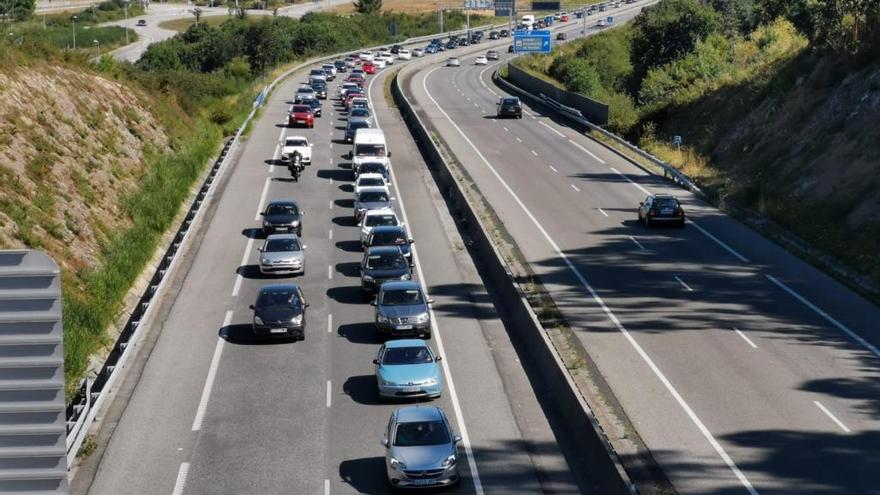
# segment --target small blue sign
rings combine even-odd
[[[614,20],[614,17],[612,16],[608,16],[606,20],[607,24],[609,25],[613,24]]]
[[[538,53],[548,53],[552,50],[551,34],[549,30],[534,30],[530,31],[524,30],[516,30],[514,34],[513,44],[514,52],[519,53],[527,52]]]
[[[675,145],[679,145],[679,147],[682,143],[682,137],[679,135],[675,135],[673,139]]]

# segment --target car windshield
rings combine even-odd
[[[311,111],[311,107],[307,105],[294,105],[293,110],[294,113],[304,113],[309,112]]]
[[[348,123],[348,127],[351,129],[368,128],[369,124],[365,121],[354,121]]]
[[[511,98],[506,98],[502,100],[502,104],[505,105],[516,105],[519,103],[517,99]]]
[[[655,198],[653,205],[658,208],[678,208],[679,205],[677,200],[674,198]]]
[[[299,309],[300,302],[293,291],[287,290],[265,290],[260,293],[256,305],[258,307],[264,307],[283,306],[292,304],[294,308]]]
[[[358,187],[385,186],[384,179],[377,177],[370,177],[364,178],[359,179],[358,183]]]
[[[290,237],[292,238],[274,239],[268,240],[264,249],[264,252],[283,252],[300,251],[301,249],[298,239]]]
[[[386,171],[385,166],[380,163],[370,163],[364,164],[360,167],[360,173],[376,173],[380,174],[385,175]]]
[[[400,230],[379,231],[374,231],[372,241],[374,245],[398,245],[405,244],[407,241],[403,234]]]
[[[384,157],[386,153],[384,144],[358,144],[355,154],[359,156],[373,156]]]
[[[325,90],[326,88],[326,83],[320,80],[316,80],[311,83],[312,88],[317,91],[318,90]]]
[[[367,216],[365,225],[370,227],[383,226],[397,226],[398,224],[397,217],[392,214],[384,214],[380,215],[371,215]]]
[[[424,301],[420,290],[414,289],[407,289],[405,290],[389,290],[384,292],[381,301],[381,305],[386,306],[408,305],[423,304]]]
[[[306,139],[295,139],[288,138],[286,141],[286,146],[290,146],[303,147],[308,146],[308,143]]]
[[[423,422],[410,422],[398,424],[394,440],[394,446],[415,446],[438,445],[446,444],[450,442],[449,434],[446,427],[445,423],[441,421],[425,421]]]
[[[387,193],[383,191],[364,191],[359,194],[358,199],[359,202],[386,202],[390,199]]]
[[[350,117],[369,117],[369,111],[365,108],[354,108],[350,113]]]
[[[391,253],[374,255],[370,255],[367,259],[366,269],[399,269],[408,266],[406,261],[400,253],[396,252],[397,253]]]
[[[287,214],[298,215],[298,209],[296,205],[290,204],[271,204],[267,207],[266,214],[269,215],[278,215]]]
[[[382,364],[389,365],[408,365],[432,363],[434,361],[429,350],[423,346],[417,347],[403,347],[386,349],[382,360]]]

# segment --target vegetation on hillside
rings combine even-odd
[[[733,211],[755,210],[880,283],[880,188],[880,152],[877,148],[880,90],[880,2],[869,0],[665,0],[644,10],[631,24],[564,45],[549,55],[521,57],[517,64],[566,88],[610,104],[609,128],[675,165],[695,179],[716,203],[730,206]],[[671,144],[673,134],[684,136],[684,146],[679,150]]]

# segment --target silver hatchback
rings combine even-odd
[[[304,275],[305,265],[303,249],[297,234],[274,234],[268,236],[263,246],[259,248],[261,253],[259,266],[261,274],[283,274]]]
[[[386,447],[386,474],[389,484],[396,488],[421,488],[457,485],[460,480],[458,469],[458,445],[461,441],[461,437],[454,434],[446,416],[438,406],[423,406],[400,407],[391,416],[381,444]]]

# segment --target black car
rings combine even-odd
[[[309,105],[312,109],[315,117],[320,117],[322,114],[322,105],[320,101],[316,98],[304,98],[300,103],[305,105]],[[325,96],[326,99],[326,93]]]
[[[346,64],[344,60],[338,60],[334,62],[334,66],[336,67],[338,73],[343,73],[347,72],[347,68]]]
[[[508,49],[508,53],[513,53],[514,51],[514,47],[513,45],[509,45]]]
[[[372,229],[365,244],[365,248],[376,246],[398,246],[412,268],[413,265],[411,246],[413,240],[407,237],[407,234],[403,226],[377,226]]]
[[[269,203],[266,207],[265,211],[260,214],[263,218],[262,228],[263,234],[267,236],[271,234],[284,232],[285,233],[292,232],[301,237],[302,233],[302,226],[301,217],[303,213],[295,202],[290,200],[277,200]]]
[[[497,31],[491,31],[489,34],[489,39],[491,40],[495,40],[499,39],[499,32]]]
[[[458,47],[458,43],[455,41],[450,41],[445,45],[445,49],[450,50],[454,49]]]
[[[315,92],[317,99],[327,99],[327,85],[325,82],[318,80],[313,80],[310,85]]]
[[[389,51],[393,54],[398,54],[399,52],[402,48],[402,46],[398,44],[394,44]]]
[[[655,224],[670,223],[680,227],[685,226],[685,213],[680,203],[676,197],[668,194],[652,194],[647,196],[645,200],[640,202],[638,212],[638,219],[645,227],[649,227]]]
[[[509,31],[506,29],[502,29],[499,33],[499,35],[501,38],[508,37],[509,35]]]
[[[556,40],[563,41],[567,40],[567,34],[564,32],[559,32],[556,37]]]
[[[377,291],[383,282],[394,280],[408,280],[412,278],[411,269],[399,246],[375,246],[367,249],[360,266],[361,282],[362,289],[368,293],[373,293]]]
[[[458,45],[461,46],[469,46],[470,42],[468,39],[469,38],[462,38],[458,40]]]
[[[295,340],[304,340],[304,334],[306,323],[306,309],[309,305],[306,301],[301,288],[296,284],[280,284],[261,287],[255,303],[249,306],[254,311],[252,329],[255,337],[260,340],[270,337],[289,337]]]
[[[519,98],[515,97],[502,97],[496,105],[496,113],[497,117],[505,117],[522,118],[522,107]]]
[[[147,23],[145,19],[141,19],[137,21],[137,26],[142,27],[147,25]]]
[[[349,121],[346,126],[345,131],[345,143],[352,143],[357,129],[364,128],[370,128],[369,123],[365,121]]]

